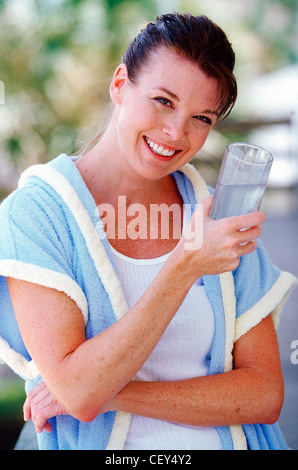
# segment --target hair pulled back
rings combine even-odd
[[[197,64],[206,75],[218,79],[218,110],[219,118],[223,119],[231,112],[237,97],[237,84],[233,73],[235,62],[235,55],[231,45],[222,29],[205,16],[193,16],[189,14],[170,13],[157,17],[155,22],[148,23],[146,27],[142,29],[129,46],[122,58],[122,62],[127,66],[128,77],[132,82],[136,81],[138,74],[149,59],[150,54],[162,46],[168,47]]]

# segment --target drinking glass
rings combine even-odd
[[[271,153],[258,146],[245,143],[233,143],[227,146],[222,163],[210,211],[210,217],[216,219],[245,214],[259,210],[268,179],[273,160]]]

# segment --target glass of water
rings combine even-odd
[[[264,149],[255,145],[243,143],[231,143],[226,149],[222,163],[210,211],[210,217],[216,219],[245,214],[259,210],[268,179],[273,159],[272,155]]]

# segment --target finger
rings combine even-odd
[[[238,231],[237,235],[239,238],[239,243],[243,244],[249,241],[251,241],[257,238],[261,235],[262,231],[262,226],[260,225],[252,227],[250,227],[250,228]]]
[[[202,200],[203,208],[203,215],[207,217],[209,216],[209,214],[213,198],[213,196],[208,196],[210,197],[207,197]]]
[[[49,397],[49,391],[47,387],[43,381],[40,384],[30,391],[26,400],[24,404],[24,419],[29,420],[31,416],[33,421],[35,424],[36,416],[40,412],[41,406],[44,407],[49,404],[48,403],[52,397]]]
[[[43,427],[43,430],[47,432],[48,433],[50,433],[52,431],[52,427],[50,423],[47,421],[46,422]]]
[[[36,400],[40,401],[40,398],[39,400],[35,397],[38,397],[42,392],[46,390],[46,384],[43,382],[41,382],[31,390],[30,391],[27,396],[25,401],[23,407],[24,420],[27,421],[31,418],[32,413],[31,411],[32,405],[36,403]]]
[[[23,411],[24,421],[29,421],[31,417],[31,398],[28,396],[25,401],[23,407]]]
[[[30,404],[32,409],[36,407],[42,402],[45,404],[52,401],[52,396],[47,386],[46,386],[43,381],[40,385],[40,387],[37,387],[33,390],[35,391],[34,396],[31,397],[31,402]]]
[[[41,390],[43,390],[45,385],[44,382],[42,382],[39,384],[31,390],[29,392],[24,403],[23,408],[23,412],[24,420],[27,421],[31,419],[32,413],[31,409],[32,407],[32,403],[35,399],[35,397],[39,394]]]
[[[244,229],[262,224],[266,219],[266,215],[265,213],[261,211],[256,211],[258,212],[251,212],[253,213],[237,216],[227,218],[230,222],[233,227],[238,230]]]
[[[32,416],[32,420],[35,427],[36,433],[41,433],[43,429],[43,423],[40,423],[40,422],[37,417],[33,414]]]
[[[32,420],[35,426],[36,431],[37,433],[41,433],[46,426],[47,420],[46,416],[43,413],[43,411],[39,410],[38,411],[32,414]]]
[[[239,246],[239,255],[240,257],[245,255],[250,254],[256,250],[258,245],[256,241],[254,240],[252,241],[250,241]]]
[[[42,432],[42,430],[44,430],[51,433],[52,427],[48,421],[48,419],[59,414],[65,414],[61,412],[60,407],[56,404],[51,403],[47,405],[43,403],[41,408],[37,406],[37,407],[32,413],[32,420],[38,433]]]

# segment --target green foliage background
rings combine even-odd
[[[34,163],[47,161],[61,152],[72,153],[92,137],[106,116],[105,111],[108,100],[108,87],[112,73],[127,45],[143,23],[154,19],[157,14],[169,10],[189,11],[194,14],[205,14],[221,25],[227,32],[236,50],[238,59],[236,73],[238,80],[247,81],[258,74],[265,73],[295,61],[297,51],[296,44],[297,0],[211,0],[207,2],[198,0],[165,1],[131,0],[1,0],[0,5],[0,40],[1,46],[0,79],[5,87],[5,104],[0,106],[0,158],[12,162],[17,172]]]

